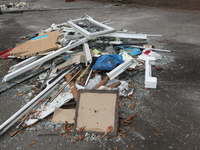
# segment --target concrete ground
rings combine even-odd
[[[138,33],[155,34],[160,34],[164,36],[160,37],[151,37],[150,42],[158,48],[169,49],[173,52],[165,54],[170,59],[162,66],[164,70],[160,71],[153,69],[153,76],[158,77],[158,85],[157,89],[152,89],[144,90],[144,94],[141,94],[138,98],[137,104],[134,110],[134,114],[138,114],[131,126],[136,128],[134,132],[128,132],[125,138],[115,138],[99,140],[79,141],[75,143],[71,143],[67,137],[51,135],[47,136],[38,136],[39,133],[52,133],[51,130],[28,131],[10,138],[9,133],[15,130],[15,125],[0,137],[0,149],[4,150],[17,149],[28,149],[29,144],[36,140],[36,143],[29,148],[41,150],[47,149],[52,150],[67,149],[80,150],[107,149],[114,150],[117,145],[119,150],[132,149],[131,145],[138,150],[143,149],[148,150],[175,149],[187,150],[189,149],[196,150],[200,149],[200,128],[200,68],[200,43],[199,39],[200,35],[200,11],[193,11],[146,7],[131,5],[114,6],[113,4],[77,0],[74,2],[64,2],[64,0],[39,0],[35,1],[30,1],[30,3],[41,5],[49,8],[82,7],[80,8],[92,7],[88,9],[28,12],[15,14],[8,13],[0,15],[0,50],[1,52],[14,46],[19,38],[28,34],[36,32],[44,28],[48,28],[53,23],[61,23],[66,22],[70,18],[74,19],[82,17],[84,14],[88,14],[98,21],[102,21],[110,19],[114,24],[109,25],[117,29],[127,29]],[[19,109],[23,104],[23,99],[17,96],[19,85],[9,90],[0,94],[0,125]],[[15,64],[12,60],[1,60],[0,61],[1,68],[0,72],[1,78],[5,75],[10,65]],[[5,3],[9,1],[0,1],[0,5]]]

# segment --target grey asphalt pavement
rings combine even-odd
[[[156,8],[132,5],[127,5],[115,6],[110,3],[101,3],[97,2],[76,0],[75,2],[66,2],[63,0],[38,0],[36,1],[30,1],[29,3],[41,5],[47,8],[66,8],[79,7],[88,9],[68,10],[40,11],[17,13],[10,13],[0,14],[0,52],[1,52],[16,45],[18,39],[22,36],[36,32],[42,29],[47,28],[53,23],[62,23],[68,21],[70,18],[75,19],[87,14],[99,21],[104,21],[110,19],[114,23],[110,25],[116,29],[127,29],[138,33],[153,34],[161,34],[163,37],[150,37],[149,42],[159,48],[172,50],[172,53],[164,53],[167,57],[162,66],[164,69],[163,71],[152,69],[154,76],[158,78],[158,85],[157,89],[146,89],[138,98],[137,104],[133,112],[137,114],[131,127],[136,127],[133,133],[127,131],[126,138],[115,138],[99,140],[79,141],[75,143],[71,143],[69,139],[65,136],[50,135],[48,136],[38,136],[39,133],[51,133],[51,130],[27,131],[10,138],[9,133],[15,130],[15,125],[0,137],[0,149],[5,150],[17,149],[58,150],[64,149],[71,150],[90,150],[99,149],[114,150],[117,145],[119,150],[132,149],[131,144],[137,150],[156,150],[167,149],[196,150],[200,149],[200,128],[200,57],[200,11],[194,10],[184,10],[161,8]],[[25,103],[22,98],[17,96],[19,85],[9,90],[0,94],[0,124],[17,111]],[[0,61],[1,68],[0,72],[1,78],[7,73],[8,67],[16,63],[16,60],[1,60]],[[35,140],[37,142],[29,148],[27,146]],[[0,1],[1,5],[9,1]]]

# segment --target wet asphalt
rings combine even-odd
[[[30,2],[31,3],[41,5],[49,8],[70,7],[92,7],[87,9],[51,11],[42,11],[18,13],[10,13],[0,14],[0,52],[12,47],[18,43],[18,39],[22,36],[34,33],[44,28],[48,28],[53,23],[60,23],[65,22],[71,18],[75,19],[87,14],[100,21],[111,19],[111,21],[116,23],[109,25],[117,29],[124,28],[138,33],[153,34],[160,34],[164,36],[160,37],[150,37],[149,43],[154,45],[158,48],[173,50],[171,53],[161,53],[166,56],[165,63],[160,63],[164,70],[157,70],[152,66],[152,75],[158,78],[158,85],[157,89],[137,90],[136,91],[138,101],[133,113],[138,115],[129,127],[136,127],[133,133],[128,130],[125,138],[114,138],[103,140],[79,141],[72,143],[67,137],[54,135],[44,136],[38,136],[39,133],[50,133],[55,132],[50,130],[31,131],[27,131],[10,138],[9,133],[15,130],[15,125],[0,137],[0,149],[4,150],[17,149],[27,149],[29,144],[36,140],[35,144],[28,149],[43,149],[56,150],[66,149],[89,150],[99,149],[114,150],[117,145],[119,150],[132,149],[131,144],[135,149],[156,150],[167,149],[196,150],[200,149],[199,139],[200,140],[200,81],[200,43],[199,39],[200,33],[200,11],[184,10],[161,8],[157,8],[129,5],[115,6],[109,3],[102,3],[87,1],[79,1],[68,3],[60,0],[56,1],[39,0]],[[19,85],[5,92],[0,94],[0,125],[19,109],[24,103],[23,97],[17,97]],[[1,59],[0,79],[6,75],[9,67],[18,61],[11,59],[7,60]],[[131,112],[127,109],[127,115],[131,115]],[[0,1],[0,4],[4,4],[7,1]]]

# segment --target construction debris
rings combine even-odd
[[[118,100],[118,93],[117,91],[107,90],[106,91],[100,90],[89,90],[83,91],[85,90],[79,90],[79,92],[76,110],[76,114],[78,114],[75,118],[75,128],[81,128],[82,126],[86,126],[85,131],[96,133],[96,132],[105,133],[108,127],[109,126],[115,127],[114,128],[113,132],[110,133],[113,135],[117,135],[118,121],[118,104],[117,106]]]
[[[75,109],[67,109],[55,108],[52,120],[52,122],[60,122],[65,123],[67,121],[69,123],[73,124],[74,122],[75,113]]]
[[[57,49],[62,46],[60,46],[57,44],[56,43],[59,33],[59,31],[53,31],[55,32],[51,32],[43,34],[42,34],[22,44],[21,44],[13,49],[12,50],[10,53],[11,57],[12,56],[18,57],[23,59],[32,56],[39,55],[43,55],[50,52],[54,50],[58,50]]]
[[[13,136],[21,129],[20,125],[26,126],[30,126],[50,115],[54,112],[52,122],[56,123],[61,122],[65,123],[64,127],[65,133],[74,132],[74,129],[82,132],[100,134],[106,136],[115,136],[118,134],[125,137],[127,133],[122,133],[121,126],[118,130],[118,119],[127,126],[131,124],[133,119],[138,115],[133,114],[129,117],[118,117],[119,110],[118,105],[122,110],[127,103],[120,101],[120,98],[126,98],[132,102],[128,107],[132,110],[136,107],[136,100],[132,103],[135,89],[144,87],[145,89],[150,88],[157,89],[157,78],[152,76],[152,71],[151,66],[156,64],[156,60],[161,60],[162,56],[154,51],[163,52],[170,52],[170,50],[155,49],[153,45],[145,45],[149,36],[161,36],[159,35],[137,34],[124,30],[118,31],[104,23],[100,23],[88,15],[84,15],[82,18],[68,21],[62,24],[52,24],[50,28],[41,31],[27,38],[25,42],[12,49],[9,49],[0,54],[0,58],[9,58],[26,59],[10,68],[9,73],[2,79],[4,88],[0,92],[37,75],[36,83],[37,95],[26,91],[20,92],[17,96],[22,96],[30,95],[31,100],[0,126],[0,134],[2,134],[18,121],[20,121],[18,127],[19,129],[11,134]],[[72,101],[76,106],[76,114],[75,108],[65,109],[61,109],[68,101]],[[77,139],[71,141],[83,140],[88,135],[80,135]],[[142,77],[137,79],[139,84],[134,84],[133,79],[137,75]],[[156,69],[162,70],[162,67],[156,65]],[[18,78],[23,76],[23,79],[16,81]],[[29,145],[29,147],[35,143],[35,141]],[[11,6],[16,8],[17,4]],[[19,6],[25,4],[21,2]],[[44,67],[47,63],[49,67]]]
[[[15,3],[10,3],[2,5],[0,5],[0,14],[7,13],[20,13],[34,11],[52,11],[65,10],[69,10],[86,9],[94,9],[90,7],[82,8],[84,7],[71,7],[65,8],[67,7],[59,8],[52,8],[46,7],[39,5],[35,5],[31,3],[21,2],[17,2]]]
[[[18,10],[25,9],[23,10],[28,9],[26,10],[31,9],[35,9],[44,8],[42,6],[36,5],[32,5],[28,3],[21,1],[23,2],[9,3],[4,5],[0,5],[0,8],[3,10]]]

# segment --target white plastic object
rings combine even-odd
[[[108,73],[106,74],[109,76],[110,80],[112,80],[127,69],[129,68],[129,65],[130,67],[133,63],[133,60],[131,59],[127,60],[126,60],[121,64],[114,69]]]
[[[85,87],[86,90],[92,89],[96,87],[101,81],[101,76],[98,74],[96,74],[94,78],[89,80],[89,82]]]
[[[85,65],[88,66],[90,65],[92,61],[92,57],[89,47],[88,43],[83,43],[83,48],[85,55]]]
[[[155,63],[155,59],[156,61],[155,57],[150,57],[146,59],[145,60],[145,87],[147,88],[151,88],[156,89],[157,87],[157,78],[156,77],[152,77],[151,64]]]
[[[162,59],[162,56],[159,54],[148,49],[143,50],[143,52],[140,56],[139,54],[139,58],[142,57],[146,59],[147,59],[151,57],[151,58],[155,58],[155,60]]]
[[[2,82],[6,82],[29,70],[49,60],[56,57],[57,56],[58,56],[63,53],[70,50],[70,49],[75,48],[75,47],[80,45],[89,40],[85,39],[87,38],[84,38],[80,39],[80,40],[76,42],[71,44],[71,43],[64,47],[43,57],[23,67],[11,73],[6,75],[3,79]]]

